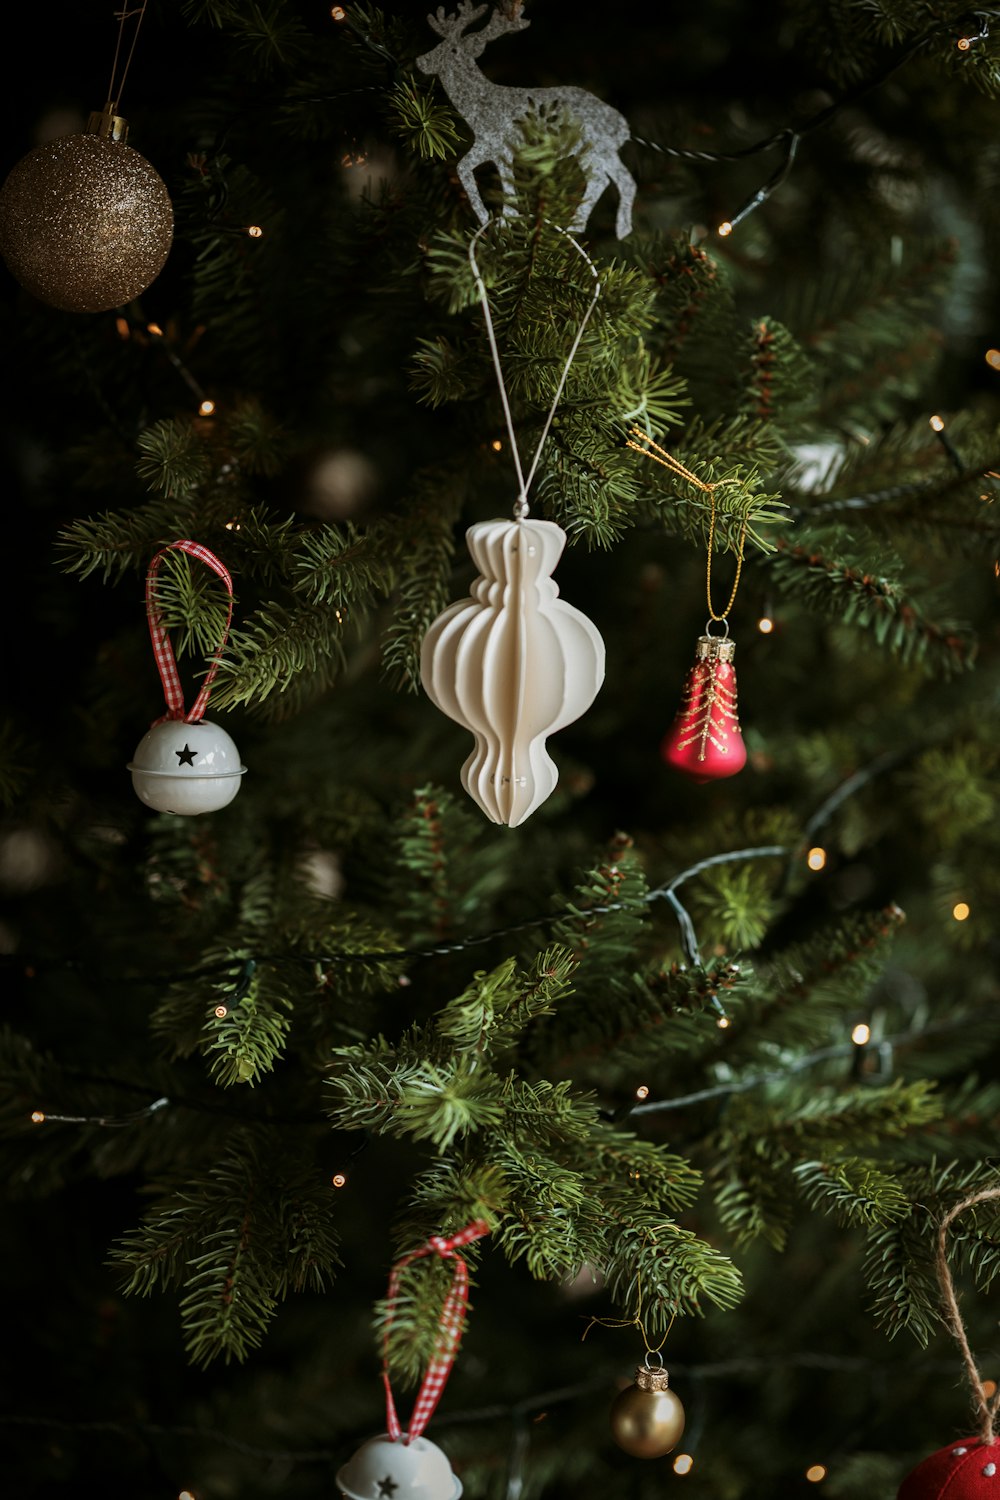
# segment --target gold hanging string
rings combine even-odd
[[[959,1346],[974,1399],[981,1444],[988,1446],[996,1442],[995,1426],[1000,1400],[1000,1387],[989,1399],[970,1348],[947,1259],[946,1248],[947,1233],[953,1221],[960,1215],[978,1203],[1000,1199],[1000,1187],[980,1191],[953,1206],[941,1221],[938,1231],[935,1264],[947,1325]]]
[[[142,0],[137,9],[130,9],[126,6],[118,14],[120,24],[106,100],[116,113],[134,52],[138,36],[146,11],[148,0]],[[126,20],[137,15],[138,19],[120,83],[115,89],[115,80]]]
[[[678,460],[659,445],[640,428],[634,426],[629,429],[627,446],[652,458],[677,476],[684,479],[709,496],[710,504],[710,519],[706,571],[706,597],[710,621],[721,622],[725,621],[734,603],[741,579],[748,522],[744,520],[738,544],[736,573],[728,600],[721,613],[715,611],[712,600],[712,570],[716,523],[716,512],[715,485],[702,480]]]
[[[642,1319],[642,1296],[641,1277],[638,1271],[636,1276],[637,1290],[637,1312],[632,1318],[618,1319],[591,1316],[581,1336],[581,1342],[585,1339],[591,1328],[595,1325],[613,1329],[636,1327],[642,1337],[647,1357],[653,1355],[660,1356],[662,1366],[662,1349],[671,1330],[676,1317],[676,1312],[672,1314],[666,1330],[659,1344],[654,1347],[650,1344]]]

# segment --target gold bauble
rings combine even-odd
[[[108,110],[91,116],[90,132],[62,137],[34,148],[13,167],[0,193],[0,252],[16,280],[29,292],[50,305],[75,312],[97,312],[120,306],[143,292],[158,275],[169,253],[173,235],[173,209],[164,182],[145,158],[124,143],[125,122]]]
[[[619,1393],[612,1406],[610,1416],[611,1431],[615,1442],[627,1453],[640,1458],[658,1458],[670,1452],[681,1438],[685,1424],[684,1408],[678,1397],[669,1388],[667,1371],[640,1366],[636,1371],[634,1384]]]

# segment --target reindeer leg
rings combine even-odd
[[[632,227],[632,209],[636,194],[636,183],[630,172],[616,153],[612,159],[610,176],[618,190],[619,202],[616,219],[616,234],[619,239],[627,237]]]
[[[586,189],[575,219],[570,227],[574,233],[580,233],[585,230],[590,214],[608,183],[610,178],[604,159],[591,156],[586,162],[581,164],[586,174]]]
[[[502,192],[502,217],[506,219],[516,217],[516,210],[514,206],[515,187],[512,155],[507,152],[496,156],[495,162],[500,180]]]
[[[481,164],[485,157],[477,154],[475,146],[457,165],[457,174],[469,200],[471,206],[481,224],[486,224],[490,218],[484,203],[474,176],[475,167]]]

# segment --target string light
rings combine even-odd
[[[204,417],[212,415],[215,411],[216,407],[213,400],[207,398],[202,400],[199,406],[199,415]]]
[[[734,225],[728,220],[722,222],[718,227],[717,232],[719,236],[725,238],[732,234]]]
[[[252,238],[260,238],[263,234],[263,230],[261,226],[254,224],[247,227],[247,235]]]
[[[224,1005],[220,1004],[215,1009],[214,1013],[217,1018],[221,1019],[227,1016],[228,1012],[228,1008]]]
[[[502,450],[502,441],[499,439],[494,439],[491,445],[493,452],[499,452]]]
[[[332,1178],[332,1185],[336,1188],[341,1188],[345,1186],[347,1181],[346,1173],[338,1172]]]
[[[934,414],[929,419],[929,424],[935,433],[943,432],[945,424],[940,415]]]
[[[817,872],[823,869],[827,861],[827,855],[824,848],[817,846],[810,849],[808,852],[806,861],[809,869]]]
[[[730,1027],[731,1023],[729,1018],[725,1016],[718,1018],[716,1025],[718,1029],[727,1029]]]
[[[774,628],[774,619],[765,615],[760,618],[757,623],[758,631],[762,634],[769,634],[773,632]]]
[[[1000,370],[1000,349],[991,348],[986,351],[985,360],[990,367],[996,370]]]
[[[147,325],[147,332],[154,337],[163,337],[163,330],[157,323],[153,322]]]
[[[334,21],[339,22],[343,22],[346,18],[346,13],[343,7],[336,5],[331,8],[331,16]]]
[[[996,1393],[997,1385],[995,1381],[988,1379],[983,1382],[983,1394],[988,1399]]]
[[[691,1455],[682,1452],[675,1458],[672,1466],[675,1473],[681,1475],[685,1475],[689,1473],[693,1467],[693,1459]]]
[[[635,1097],[640,1100],[645,1099],[648,1097],[650,1090],[648,1085],[643,1084],[637,1087],[635,1091]]]
[[[953,906],[952,913],[953,919],[960,922],[966,920],[970,914],[970,908],[968,904],[964,902],[958,902]]]
[[[811,1483],[818,1483],[825,1479],[827,1472],[826,1466],[817,1464],[809,1467],[805,1473],[805,1478]]]
[[[123,340],[128,340],[130,336],[130,327],[127,319],[122,316],[118,316],[115,321],[116,330],[119,336]]]
[[[184,1490],[178,1495],[178,1500],[195,1500],[195,1496],[189,1490]]]
[[[870,1026],[866,1023],[859,1023],[854,1026],[851,1035],[851,1041],[860,1046],[868,1043],[871,1036],[871,1031]]]
[[[239,531],[241,527],[239,522],[235,520],[230,520],[225,523],[225,528],[229,531]]]
[[[972,39],[963,35],[956,43],[958,50],[963,51],[969,51],[972,45]]]
[[[32,1111],[31,1118],[32,1122],[36,1123],[40,1123],[44,1122],[46,1117],[44,1113],[39,1110]]]

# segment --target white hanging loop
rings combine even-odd
[[[546,219],[548,226],[564,236],[586,263],[592,274],[595,284],[594,291],[579,325],[564,366],[536,448],[529,472],[525,478],[514,428],[512,415],[499,357],[499,352],[486,289],[475,253],[475,245],[494,221],[487,222],[473,235],[468,248],[468,257],[483,309],[490,349],[506,423],[518,481],[518,496],[513,509],[515,519],[521,521],[529,515],[528,492],[538,466],[541,451],[550,429],[574,359],[601,290],[601,283],[596,267],[591,259],[568,231]]]

